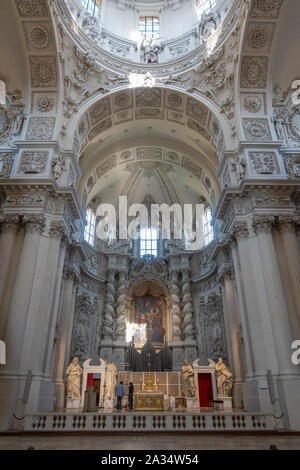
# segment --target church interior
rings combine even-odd
[[[223,434],[233,447],[245,433],[253,435],[253,445],[259,447],[260,438],[270,443],[290,433],[280,444],[288,448],[300,447],[300,439],[291,436],[300,431],[300,12],[297,0],[0,0],[0,449],[27,442],[30,434],[42,443],[47,433],[61,440],[67,432],[87,440],[99,434],[117,449],[129,432],[138,449],[145,444],[141,436],[156,433],[174,448],[186,433],[191,433],[191,443],[212,449],[213,441],[198,441],[207,432]],[[160,213],[154,224],[154,210]]]

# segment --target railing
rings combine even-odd
[[[95,431],[99,432],[124,431],[132,432],[153,431],[168,432],[172,431],[183,432],[210,432],[208,431],[231,432],[235,431],[242,432],[254,432],[271,431],[276,429],[275,421],[272,415],[268,413],[209,413],[171,413],[139,413],[133,412],[120,414],[116,413],[53,413],[42,414],[40,413],[30,414],[26,414],[24,422],[24,431],[39,432],[70,432]]]

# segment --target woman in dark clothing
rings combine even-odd
[[[132,382],[130,382],[128,389],[128,397],[129,409],[132,410],[133,408],[133,399],[134,391],[134,387]]]

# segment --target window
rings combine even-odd
[[[102,1],[103,0],[82,0],[82,4],[85,10],[86,10],[93,16],[99,16],[100,14],[100,9]]]
[[[204,246],[206,246],[213,241],[214,237],[214,235],[213,228],[211,224],[212,220],[212,213],[210,208],[209,208],[207,209],[206,209],[203,215],[203,230],[204,242]]]
[[[159,17],[149,16],[139,17],[139,33],[142,38],[151,38],[158,39],[160,36],[160,26]]]
[[[148,229],[143,229],[141,230],[140,239],[140,257],[142,257],[146,255],[151,255],[157,257],[158,253],[158,242],[157,231],[156,229],[146,228]]]
[[[85,227],[84,234],[84,240],[91,245],[94,245],[95,237],[95,223],[96,219],[95,214],[92,209],[88,208],[86,214],[86,219],[87,223]]]
[[[219,0],[196,0],[197,6],[197,7],[202,15],[204,13],[209,13],[210,11],[214,9],[218,1]]]

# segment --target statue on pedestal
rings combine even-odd
[[[194,377],[194,370],[191,365],[190,365],[188,360],[185,360],[184,364],[181,370],[182,395],[185,397],[195,397],[195,393],[196,389]]]
[[[231,396],[232,386],[232,374],[229,370],[225,363],[224,363],[222,358],[219,358],[216,367],[217,382],[218,394],[221,397],[229,397]]]
[[[77,357],[74,357],[71,363],[68,367],[66,372],[67,376],[67,398],[71,399],[80,398],[81,393],[80,392],[81,379],[82,371],[81,367],[79,366],[78,359]]]
[[[114,398],[116,394],[117,378],[117,368],[115,364],[111,363],[106,366],[105,379],[105,386],[104,397],[107,398]]]

